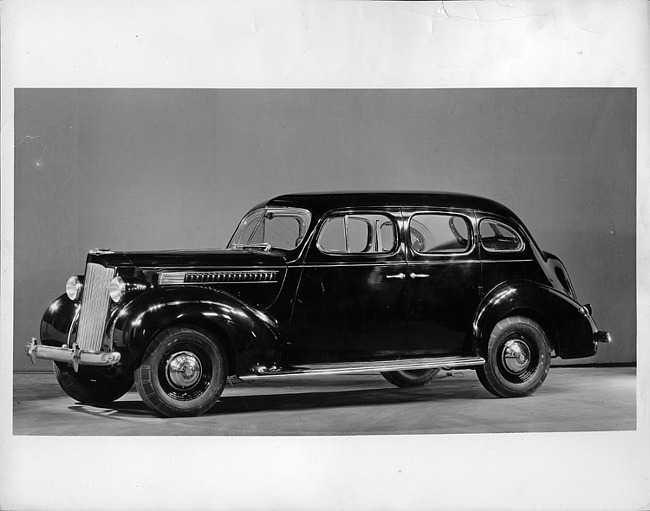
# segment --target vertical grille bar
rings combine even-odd
[[[97,352],[101,350],[110,297],[108,293],[108,286],[115,274],[115,268],[107,268],[95,263],[88,263],[86,270],[77,339],[77,343],[82,350]]]

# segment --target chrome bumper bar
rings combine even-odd
[[[76,372],[79,365],[98,366],[104,366],[109,367],[115,365],[120,361],[121,355],[119,352],[103,352],[93,353],[81,351],[76,343],[72,349],[66,346],[62,347],[57,347],[47,346],[37,343],[39,342],[33,337],[31,343],[25,346],[26,353],[35,365],[36,358],[71,364]]]
[[[607,332],[603,331],[598,331],[593,334],[593,339],[594,343],[611,343],[612,341],[611,335]]]

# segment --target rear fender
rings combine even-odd
[[[255,310],[231,295],[224,292],[202,287],[178,287],[151,290],[141,294],[124,306],[116,318],[113,330],[113,344],[123,355],[123,363],[139,362],[146,348],[157,333],[171,326],[184,325],[190,327],[198,327],[207,331],[219,339],[227,353],[230,373],[245,374],[253,364],[259,363],[272,365],[278,348],[278,326],[274,319],[262,311]]]
[[[530,281],[518,280],[502,283],[486,295],[479,306],[473,322],[473,338],[474,348],[477,353],[484,355],[484,347],[495,324],[502,318],[514,315],[521,315],[529,317],[539,323],[546,333],[556,354],[562,358],[576,358],[593,356],[595,352],[593,334],[598,330],[586,309],[570,297],[554,288]]]

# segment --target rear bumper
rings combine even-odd
[[[55,347],[38,344],[37,340],[33,338],[30,344],[25,345],[26,354],[31,357],[33,364],[38,359],[42,359],[71,364],[76,370],[79,365],[90,366],[110,367],[118,363],[122,355],[118,352],[100,352],[94,353],[81,351],[76,344],[71,349],[67,346],[61,347]]]
[[[598,331],[593,334],[593,341],[595,344],[600,343],[611,343],[612,341],[611,335],[607,332],[603,331]]]
[[[592,341],[594,348],[594,352],[597,350],[599,343],[603,343],[607,344],[612,342],[612,338],[609,332],[598,330],[598,329],[592,316],[592,309],[589,303],[585,305],[581,306],[580,310],[583,316],[588,320],[592,333]]]

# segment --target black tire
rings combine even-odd
[[[529,318],[521,316],[512,316],[501,320],[497,323],[492,331],[485,350],[486,363],[477,369],[477,374],[480,381],[487,390],[498,397],[522,397],[530,395],[540,387],[546,378],[550,367],[551,353],[549,342],[544,330],[535,322]]]
[[[58,382],[63,390],[72,398],[82,403],[107,403],[115,401],[127,393],[134,383],[133,372],[125,371],[117,375],[104,375],[99,371],[95,370],[91,371],[81,366],[77,372],[67,364],[54,362],[54,371]]]
[[[142,363],[135,371],[136,388],[145,404],[162,416],[172,417],[187,416],[199,416],[214,406],[223,391],[227,378],[227,363],[223,349],[219,343],[201,331],[185,328],[171,327],[158,334],[146,349]]]
[[[414,387],[426,385],[441,371],[438,367],[433,369],[406,370],[400,371],[381,372],[381,374],[387,381],[396,386],[401,387]]]

